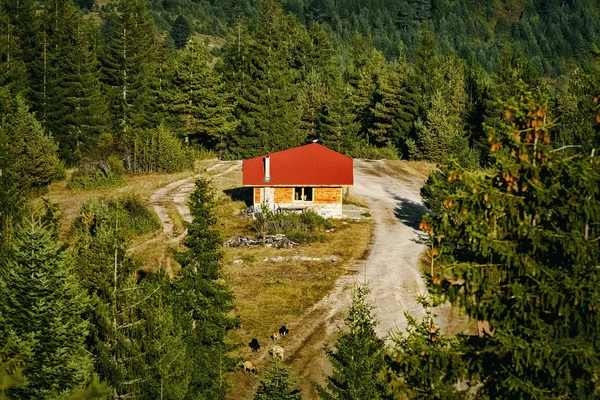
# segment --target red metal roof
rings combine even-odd
[[[270,158],[270,182],[264,182],[265,155],[243,161],[243,186],[340,186],[346,186],[353,185],[353,159],[330,149],[317,143],[313,143],[302,146],[269,154]]]

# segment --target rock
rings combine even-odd
[[[245,263],[243,262],[245,261],[241,259],[237,259],[233,261],[232,264],[236,265],[241,264]]]
[[[293,248],[299,246],[299,244],[288,239],[285,235],[281,234],[266,236],[264,239],[264,242],[262,238],[253,238],[246,236],[239,236],[231,238],[224,242],[224,247],[253,247],[262,246],[263,242],[267,247],[280,248]]]

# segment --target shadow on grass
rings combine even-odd
[[[253,196],[253,188],[247,187],[238,187],[236,188],[224,190],[224,193],[230,197],[234,201],[243,201],[247,207],[251,206],[253,203],[252,194]]]
[[[405,225],[416,230],[419,230],[419,226],[422,220],[423,216],[430,211],[423,205],[401,197],[395,195],[394,199],[398,201],[398,204],[394,210],[394,214],[399,221]]]

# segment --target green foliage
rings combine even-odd
[[[155,129],[137,131],[133,133],[127,142],[128,150],[125,163],[128,170],[133,173],[164,172],[171,173],[193,168],[193,153],[186,147],[182,143],[169,128],[161,124]]]
[[[145,2],[132,0],[122,0],[118,5],[119,13],[113,12],[106,16],[102,30],[102,40],[100,48],[101,78],[111,117],[113,130],[124,137],[133,129],[148,128],[157,124],[157,102],[155,96],[155,90],[158,85],[156,76],[159,71],[157,46],[154,26],[150,16],[145,6]]]
[[[58,141],[61,158],[71,165],[76,163],[82,154],[92,151],[98,140],[99,135],[108,129],[105,100],[100,91],[99,66],[92,44],[93,28],[72,2],[63,0],[50,0],[41,14],[40,18],[44,40],[43,82],[43,96],[40,113],[44,126]]]
[[[234,101],[221,79],[209,65],[211,57],[206,46],[195,41],[191,41],[185,49],[180,52],[177,58],[172,81],[173,86],[165,95],[169,112],[177,118],[181,133],[193,141],[205,146],[223,151],[229,138],[230,133],[238,124],[233,118]]]
[[[89,202],[84,205],[73,227],[76,240],[74,254],[74,260],[86,260],[86,268],[75,271],[92,298],[92,305],[86,315],[93,322],[90,335],[87,339],[89,350],[94,356],[95,368],[101,379],[112,387],[112,396],[132,396],[158,398],[162,395],[169,398],[183,399],[188,388],[189,370],[184,366],[188,362],[185,343],[179,326],[174,319],[174,308],[178,305],[173,296],[170,278],[161,269],[153,276],[138,270],[137,262],[126,255],[127,243],[133,235],[150,232],[161,226],[154,215],[150,214],[140,202],[134,199],[125,199],[112,203]]]
[[[72,175],[71,181],[67,185],[68,190],[77,188],[82,189],[88,189],[107,188],[125,186],[126,184],[122,176],[116,174],[111,171],[107,173],[100,169],[98,169],[85,173],[83,173],[78,171]]]
[[[228,150],[239,157],[249,157],[297,146],[304,143],[307,134],[301,129],[302,110],[298,103],[299,83],[299,73],[294,67],[298,61],[299,39],[305,33],[292,16],[285,16],[277,0],[265,0],[261,2],[256,28],[251,41],[244,44],[245,57],[230,66],[234,69],[229,73],[231,83],[239,81],[246,85],[238,93],[236,115],[241,122],[233,136]],[[235,60],[235,53],[241,52],[241,43],[229,47],[230,58]],[[247,74],[249,79],[238,77]]]
[[[297,389],[294,389],[295,384],[295,380],[291,373],[290,368],[286,366],[283,362],[277,359],[272,359],[259,378],[260,381],[254,397],[255,400],[301,400],[301,391]]]
[[[63,169],[57,155],[57,147],[51,136],[46,134],[40,124],[29,110],[22,98],[18,96],[15,100],[3,98],[4,114],[0,126],[0,249],[5,246],[14,227],[20,220],[22,211],[28,200],[46,192],[49,184],[63,175]]]
[[[19,195],[25,198],[44,193],[52,181],[63,176],[64,172],[57,156],[57,147],[51,136],[46,133],[30,111],[22,98],[18,97],[14,104],[5,115],[0,126],[0,144],[2,151],[2,182],[9,187],[12,186]]]
[[[416,141],[408,143],[408,151],[412,158],[417,159],[423,159],[435,162],[441,162],[449,155],[454,155],[457,157],[469,157],[469,144],[466,135],[462,128],[462,121],[459,116],[453,113],[449,106],[447,101],[442,96],[441,92],[436,92],[432,99],[431,108],[426,112],[426,121],[417,120],[415,124],[416,136]]]
[[[325,351],[333,367],[333,374],[327,378],[327,382],[324,387],[316,386],[320,399],[381,399],[386,398],[386,386],[381,376],[385,367],[384,358],[387,350],[384,341],[377,337],[374,329],[377,323],[373,315],[373,306],[366,301],[370,290],[367,285],[358,285],[354,290],[352,304],[345,318],[346,328],[339,331],[334,350],[326,345]]]
[[[546,109],[537,105],[532,94],[521,85],[521,94],[505,103],[505,124],[488,128],[494,169],[487,173],[472,172],[454,164],[444,167],[448,180],[461,180],[466,190],[449,193],[443,205],[449,210],[434,217],[427,217],[422,226],[429,234],[431,242],[441,251],[444,270],[437,270],[429,288],[459,306],[473,319],[489,322],[493,334],[467,341],[459,350],[469,377],[481,383],[478,395],[494,398],[588,398],[597,395],[596,377],[599,363],[596,350],[599,338],[597,305],[600,295],[594,280],[600,255],[597,239],[600,235],[599,159],[588,154],[565,155],[552,149],[550,142],[552,123],[548,121]],[[452,215],[461,216],[457,221]]]
[[[37,221],[31,219],[18,229],[15,241],[9,258],[4,260],[0,277],[0,296],[3,300],[0,306],[2,321],[0,329],[0,342],[5,343],[13,335],[31,342],[31,355],[28,359],[25,373],[26,383],[20,388],[14,391],[19,398],[43,397],[67,391],[90,380],[92,367],[90,355],[85,351],[84,340],[88,330],[88,323],[81,318],[88,301],[80,287],[69,274],[71,268],[60,245],[56,241],[51,231]]]
[[[80,214],[73,223],[73,233],[78,237],[82,238],[90,232],[95,232],[94,234],[104,230],[112,230],[120,237],[126,239],[130,239],[135,235],[150,233],[160,228],[160,222],[155,214],[149,211],[139,199],[135,197],[125,197],[117,200],[103,201],[91,200],[83,204],[80,210]]]
[[[467,386],[463,384],[459,390],[457,384],[465,375],[466,366],[460,352],[467,339],[464,335],[453,337],[443,336],[434,322],[435,315],[431,312],[432,303],[431,299],[419,298],[420,302],[427,310],[426,317],[419,322],[409,314],[405,313],[408,323],[406,332],[398,332],[393,336],[394,344],[392,352],[386,359],[387,366],[386,375],[393,398],[406,399],[461,399],[468,398]]]
[[[181,15],[174,20],[171,31],[171,35],[176,48],[179,49],[185,48],[188,43],[189,38],[190,34],[190,28],[186,18]]]
[[[190,198],[190,211],[194,221],[185,224],[189,233],[182,243],[188,249],[175,255],[176,260],[181,266],[180,276],[173,283],[173,290],[177,294],[177,303],[176,318],[179,322],[183,336],[187,338],[189,360],[186,367],[191,372],[188,398],[199,398],[225,399],[227,387],[223,374],[235,368],[235,360],[228,356],[230,348],[224,341],[226,333],[239,324],[238,320],[230,315],[233,305],[233,297],[225,284],[221,282],[222,239],[217,229],[215,190],[207,180],[198,180]]]
[[[264,206],[260,213],[253,222],[253,229],[263,236],[267,235],[284,234],[291,240],[303,243],[315,241],[325,241],[324,231],[333,227],[329,220],[310,210],[299,213],[274,213]]]
[[[382,147],[376,147],[372,145],[366,144],[360,142],[357,144],[355,144],[354,148],[346,154],[352,157],[356,158],[374,160],[395,160],[399,159],[398,149],[394,147],[390,146]]]
[[[10,333],[5,339],[5,343],[0,350],[0,400],[8,400],[7,392],[23,387],[26,381],[23,372],[28,353],[30,355],[31,348],[17,338],[14,333]],[[4,322],[2,320],[0,314],[0,322]]]

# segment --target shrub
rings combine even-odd
[[[159,125],[156,129],[138,131],[132,134],[127,143],[128,150],[126,160],[126,166],[128,171],[135,173],[160,172],[164,172],[168,173],[179,172],[193,167],[193,152],[181,142],[170,129],[163,125]]]
[[[67,185],[68,190],[77,188],[82,189],[91,189],[115,187],[127,185],[126,183],[121,175],[111,172],[107,173],[100,169],[95,169],[91,171],[82,172],[78,171],[74,173],[70,181]]]
[[[122,176],[126,173],[122,162],[116,155],[110,155],[107,160],[98,160],[92,161],[88,160],[80,165],[79,169],[73,174],[70,181],[67,185],[68,189],[80,188],[81,189],[90,189],[116,187],[127,185]]]
[[[348,155],[354,158],[369,159],[379,160],[383,159],[390,160],[398,160],[400,156],[397,149],[393,146],[381,147],[376,147],[370,144],[364,145],[357,145]]]
[[[313,211],[305,211],[301,213],[274,213],[264,208],[254,222],[253,228],[261,235],[285,234],[291,240],[299,242],[324,241],[323,231],[332,228],[331,221],[321,216]]]
[[[108,201],[98,200],[91,200],[83,204],[80,210],[80,214],[73,223],[73,231],[77,236],[81,236],[91,231],[95,231],[108,224],[115,227],[114,230],[123,237],[130,238],[136,235],[150,233],[160,228],[160,222],[155,214],[148,210],[138,198],[134,197],[126,197],[121,199]]]

